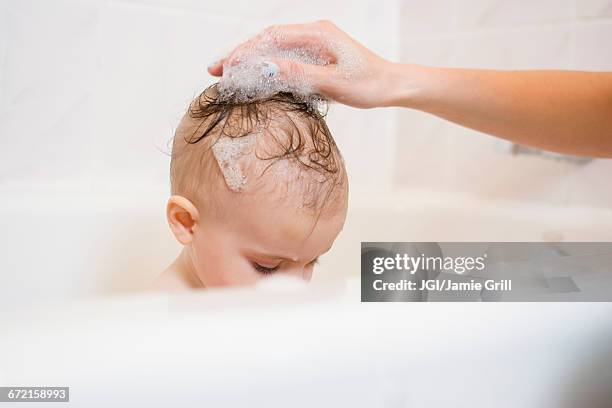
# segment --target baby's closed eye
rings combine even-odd
[[[252,265],[255,270],[263,274],[271,274],[275,272],[280,268],[280,264],[276,266],[272,267],[262,265],[256,262],[252,262]]]
[[[259,262],[252,261],[251,264],[254,269],[258,272],[265,275],[270,274],[276,272],[280,269],[281,265],[280,263],[274,266],[263,264],[257,263]],[[319,263],[319,261],[318,257],[313,260],[304,266],[307,267],[313,266],[318,263]]]

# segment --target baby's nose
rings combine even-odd
[[[286,270],[286,271],[288,275],[299,277],[307,281],[310,281],[312,277],[313,269],[314,268],[304,265],[296,265]]]

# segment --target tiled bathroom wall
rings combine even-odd
[[[399,58],[398,1],[388,1],[383,8],[372,0],[288,2],[276,0],[218,2],[198,0],[0,0],[0,188],[6,198],[24,191],[48,192],[54,194],[85,192],[128,194],[168,190],[169,141],[178,122],[190,100],[215,80],[206,73],[207,65],[235,45],[269,25],[330,19],[378,52],[393,58]],[[333,105],[329,114],[329,124],[342,147],[357,191],[392,183],[393,141],[396,135],[394,111],[361,111]],[[364,166],[374,156],[383,164],[375,167]]]
[[[533,1],[455,0],[395,0],[382,3],[371,0],[315,1],[292,3],[276,0],[219,2],[195,0],[0,0],[0,151],[0,189],[5,197],[17,197],[22,191],[122,193],[122,194],[168,191],[168,143],[181,114],[192,97],[213,81],[204,68],[231,46],[271,24],[330,19],[367,46],[389,59],[431,65],[510,69],[546,68],[612,70],[612,0],[539,0]],[[347,161],[354,192],[412,190],[462,194],[480,197],[559,205],[612,207],[612,160],[593,160],[584,165],[526,154],[513,155],[508,143],[411,110],[359,110],[333,105],[327,118]]]
[[[374,51],[390,59],[425,64],[501,68],[545,68],[612,69],[612,1],[592,0],[476,1],[348,0],[293,2],[274,0],[220,2],[206,0],[0,0],[0,208],[3,232],[0,283],[0,302],[95,292],[141,288],[178,254],[179,246],[165,224],[164,213],[168,191],[169,141],[188,102],[213,80],[206,72],[206,66],[231,46],[271,24],[330,19]],[[582,165],[529,155],[512,155],[505,143],[418,112],[393,109],[359,110],[333,104],[327,120],[343,152],[351,178],[351,208],[357,208],[361,197],[377,197],[377,192],[400,192],[396,197],[406,197],[393,212],[393,201],[383,201],[377,212],[352,212],[335,260],[326,269],[350,271],[344,264],[360,240],[377,237],[387,241],[391,230],[398,237],[498,237],[512,221],[503,222],[504,212],[470,218],[485,227],[468,236],[461,226],[448,226],[477,207],[450,201],[448,193],[541,204],[612,208],[610,160],[594,160]],[[548,231],[545,220],[522,215],[512,236],[538,237]],[[416,194],[432,193],[433,200],[421,200],[410,210],[403,207]],[[379,223],[378,234],[363,227]],[[438,207],[426,207],[440,197]],[[395,220],[401,210],[402,222]]]
[[[442,0],[423,1],[405,0],[401,2],[400,35],[401,39],[401,60],[425,65],[503,69],[549,69],[612,70],[612,0],[517,0],[513,1],[487,0],[446,1]],[[475,131],[458,126],[418,112],[397,110],[398,128],[395,184],[397,188],[413,188],[425,191],[452,192],[478,197],[561,206],[579,206],[612,208],[612,160],[597,159],[581,164],[534,155],[511,154],[510,144]]]

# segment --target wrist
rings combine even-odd
[[[413,64],[390,63],[386,69],[385,79],[385,93],[388,97],[383,101],[384,107],[401,107],[419,109],[426,103],[429,89],[430,78],[435,68]]]

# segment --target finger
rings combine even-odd
[[[313,45],[317,45],[323,47],[327,50],[330,44],[325,40],[329,33],[326,30],[326,26],[319,22],[315,23],[281,25],[273,26],[265,30],[263,37],[267,34],[275,40],[275,45],[287,47],[305,47]]]
[[[228,57],[212,63],[208,68],[208,72],[214,76],[222,76],[223,72],[223,65],[227,63],[231,65],[236,64],[242,55],[248,55],[262,47],[273,45],[279,48],[284,49],[303,48],[311,50],[313,53],[331,63],[336,63],[336,54],[326,34],[333,25],[325,21],[302,24],[279,25],[270,27],[233,49]]]
[[[324,94],[329,87],[329,83],[333,80],[335,72],[335,65],[315,65],[305,64],[292,60],[275,59],[267,63],[267,65],[264,69],[264,76],[270,77],[275,76],[290,83],[297,78],[304,80],[307,84],[311,85],[313,89]]]

